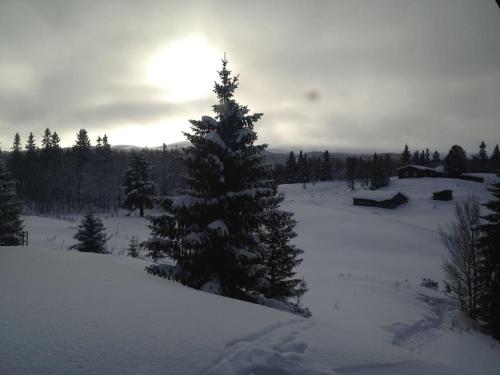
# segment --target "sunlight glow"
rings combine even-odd
[[[221,57],[203,38],[194,36],[172,42],[153,56],[150,60],[147,67],[147,72],[148,80],[150,84],[165,90],[166,100],[177,103],[204,98],[212,92],[214,79],[215,81],[217,77],[216,69],[219,67]]]

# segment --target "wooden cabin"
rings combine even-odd
[[[436,169],[418,165],[408,165],[398,169],[398,175],[399,179],[408,178],[434,177],[443,177],[443,172],[436,170]]]
[[[438,191],[433,193],[433,200],[435,200],[448,201],[453,200],[453,191],[451,190],[446,189],[444,190]]]
[[[353,205],[377,207],[393,209],[404,203],[408,201],[408,197],[403,194],[399,192],[398,193],[387,191],[364,191],[357,194],[353,197]]]

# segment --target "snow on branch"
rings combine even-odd
[[[209,133],[205,136],[208,141],[217,145],[221,148],[224,149],[226,149],[226,145],[225,143],[220,136],[216,133]]]
[[[209,116],[202,116],[202,120],[203,124],[204,124],[213,128],[217,128],[219,125],[219,123],[213,118]]]
[[[221,236],[227,236],[229,233],[228,229],[226,225],[223,220],[216,220],[207,225],[208,229],[218,232]]]

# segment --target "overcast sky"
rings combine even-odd
[[[78,129],[86,127],[94,141],[97,135],[109,134],[111,144],[131,144],[153,146],[185,140],[181,132],[189,129],[188,119],[210,114],[215,97],[211,90],[222,55],[225,51],[232,71],[240,74],[239,101],[265,116],[256,126],[260,140],[275,148],[300,147],[336,151],[399,151],[407,142],[411,149],[426,147],[446,151],[454,143],[462,144],[468,152],[475,152],[481,140],[485,140],[489,151],[500,139],[500,10],[494,0],[346,1],[87,1],[0,1],[0,140],[2,149],[10,149],[15,131],[20,132],[23,142],[31,130],[39,139],[46,126],[59,132],[63,145],[72,145]]]

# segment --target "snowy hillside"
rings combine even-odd
[[[298,223],[296,243],[304,250],[304,260],[298,274],[306,278],[310,290],[302,302],[312,310],[313,318],[306,319],[260,306],[204,293],[146,274],[143,270],[149,261],[123,256],[132,234],[141,241],[149,237],[146,222],[138,217],[104,218],[113,255],[86,254],[65,250],[74,242],[72,237],[78,224],[78,218],[56,219],[26,216],[25,223],[30,235],[30,247],[0,247],[0,374],[147,374],[436,374],[500,374],[500,344],[472,329],[469,322],[455,311],[456,307],[443,293],[419,286],[422,278],[432,278],[442,284],[441,258],[445,251],[435,229],[451,220],[454,202],[431,201],[432,191],[453,189],[455,201],[475,192],[483,201],[489,197],[484,184],[462,180],[423,178],[392,181],[386,190],[404,193],[410,201],[394,210],[351,205],[353,195],[344,182],[281,186],[286,195],[285,209],[295,212]]]

